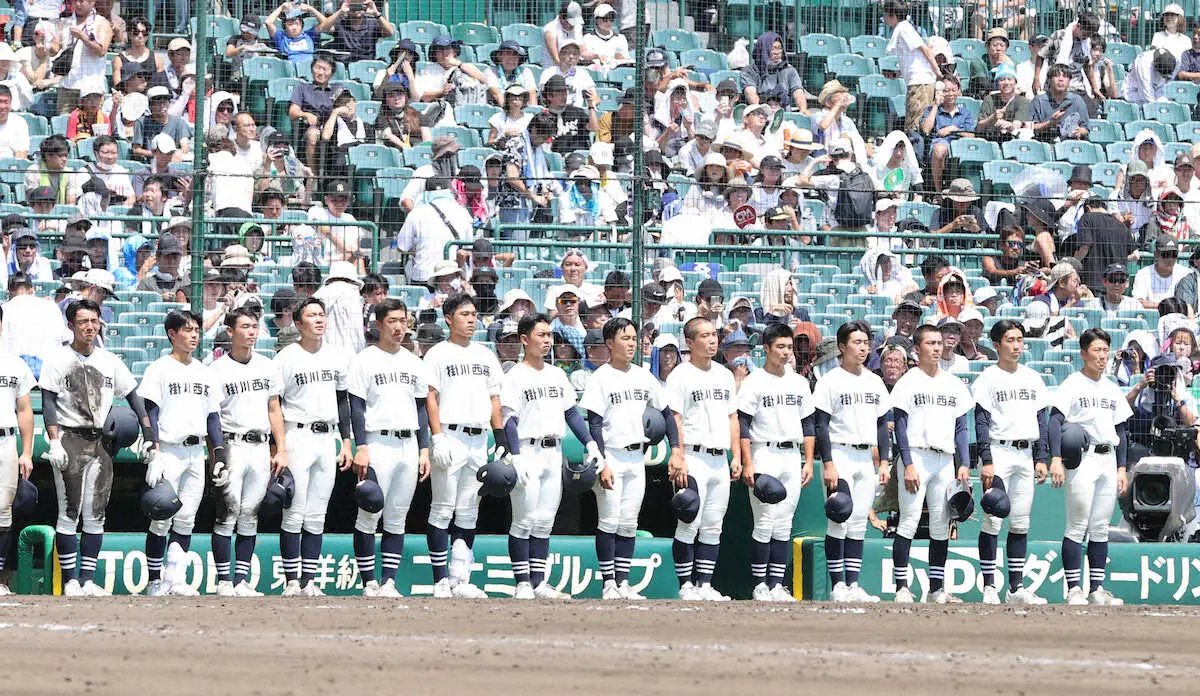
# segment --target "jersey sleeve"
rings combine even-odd
[[[559,383],[560,387],[563,391],[563,410],[575,407],[578,403],[576,391],[565,372],[560,368],[555,367],[556,371],[556,379]]]
[[[881,399],[880,409],[877,413],[877,417],[884,415],[889,408],[893,408],[903,410],[911,413],[912,407],[911,403],[912,395],[912,379],[906,379],[907,375],[901,377],[894,386],[890,394],[890,399]]]
[[[481,353],[486,354],[486,360],[490,366],[488,382],[488,392],[490,396],[495,396],[500,394],[502,378],[505,374],[495,353],[481,347]]]
[[[421,361],[414,356],[413,365],[414,374],[416,378],[416,382],[413,386],[413,392],[414,398],[425,398],[429,395],[430,377],[427,366]]]
[[[986,373],[975,380],[972,387],[972,396],[974,403],[986,410],[991,411],[995,411],[990,386],[990,380]]]
[[[956,412],[956,417],[960,417],[968,414],[974,406],[974,401],[966,385],[958,378],[954,376],[955,388],[955,395],[959,406]]]
[[[38,382],[38,386],[44,390],[57,393],[61,391],[61,366],[60,353],[56,352],[51,354],[50,358],[44,362],[42,368]]]
[[[1075,398],[1074,379],[1069,378],[1050,394],[1048,406],[1058,410],[1069,419],[1071,412],[1071,406]],[[1124,397],[1120,400],[1124,401]]]
[[[114,371],[114,392],[122,397],[126,396],[131,392],[138,387],[138,382],[132,373],[122,360],[113,355]]]
[[[154,402],[160,406],[164,403],[161,394],[161,381],[160,376],[161,368],[157,361],[149,365],[146,369],[141,382],[137,387],[140,395],[144,398]]]
[[[346,391],[349,387],[348,373],[349,373],[350,356],[346,352],[338,351],[338,355],[337,359],[335,389],[338,391]]]
[[[671,372],[667,379],[665,387],[666,406],[676,413],[683,413],[686,401],[685,394],[687,387],[686,381],[677,368]]]
[[[749,377],[743,381],[741,390],[737,392],[736,398],[737,410],[742,412],[752,417],[757,413],[759,405],[759,396],[758,391],[755,387],[758,380],[753,380]]]
[[[588,379],[582,394],[579,399],[578,405],[584,409],[598,414],[603,416],[605,409],[603,389],[600,384],[601,380],[595,378],[598,373],[592,375],[592,379]]]
[[[208,386],[208,413],[220,413],[223,390],[219,376],[216,371],[206,366],[203,370],[204,379]]]
[[[32,372],[24,360],[17,359],[17,378],[16,397],[20,398],[28,395],[37,384]]]
[[[737,385],[731,371],[726,370],[723,376],[723,380],[726,384],[730,397],[727,402],[727,414],[732,415],[736,413],[738,409]]]
[[[813,392],[813,399],[812,401],[814,409],[818,409],[832,415],[831,395],[829,387],[831,377],[827,375],[818,381]]]
[[[903,24],[897,31],[896,42],[907,50],[915,50],[923,43],[920,37],[911,24]]]
[[[347,379],[348,390],[350,394],[361,398],[365,401],[369,399],[369,384],[367,362],[367,352],[357,354],[350,364]]]
[[[521,385],[518,383],[520,370],[514,369],[501,377],[499,393],[501,407],[516,412],[520,411],[521,399]]]
[[[278,397],[282,395],[284,384],[277,365],[271,359],[266,359],[266,367],[265,371],[269,386],[269,395]]]
[[[441,378],[442,372],[439,358],[440,352],[435,344],[425,355],[422,360],[429,378],[428,387],[439,392],[442,391]]]
[[[799,388],[803,401],[802,400],[800,416],[802,420],[813,415],[815,411],[814,400],[806,379],[801,376],[798,380]]]
[[[1133,412],[1127,400],[1115,384],[1110,382],[1112,397],[1116,402],[1116,408],[1114,412],[1114,426],[1128,421],[1132,417]]]

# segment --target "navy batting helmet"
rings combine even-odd
[[[357,483],[354,494],[355,501],[358,507],[369,513],[376,513],[381,512],[385,504],[385,498],[383,490],[379,485],[373,468],[368,467],[366,477]]]
[[[295,483],[294,478],[290,470],[285,468],[271,480],[259,509],[260,513],[280,514],[282,510],[291,506],[295,490]]]
[[[32,482],[27,479],[19,477],[16,491],[12,506],[13,514],[23,517],[27,517],[34,512],[38,499],[38,489]]]
[[[689,475],[687,479],[687,486],[678,490],[672,498],[671,505],[675,517],[686,524],[695,520],[700,510],[700,498],[698,492],[698,485],[695,479]]]
[[[181,509],[182,504],[174,488],[169,481],[164,478],[152,487],[147,489],[141,497],[141,507],[144,514],[153,521],[159,521],[169,519]]]
[[[787,492],[783,484],[778,478],[767,474],[755,473],[754,478],[753,495],[764,504],[775,504],[783,501],[787,497]]]
[[[951,520],[957,522],[962,522],[968,519],[974,510],[974,503],[971,491],[968,485],[960,482],[956,482],[947,488],[947,495],[946,500],[947,512]]]
[[[137,416],[130,407],[122,405],[113,405],[109,412],[103,428],[103,445],[110,454],[114,454],[121,449],[132,446],[136,442],[140,432],[140,426]]]
[[[1088,438],[1081,425],[1074,423],[1067,423],[1062,426],[1061,449],[1061,455],[1064,468],[1072,470],[1079,466],[1084,452],[1089,446]]]
[[[999,477],[993,477],[991,488],[982,495],[980,503],[982,509],[986,514],[1003,519],[1008,517],[1011,511],[1011,501],[1007,495],[1004,483]]]
[[[650,406],[646,406],[643,416],[644,433],[650,445],[656,445],[663,440],[666,434],[666,423],[663,414],[661,410],[657,410]]]
[[[853,507],[849,483],[844,479],[838,479],[836,489],[828,495],[825,504],[825,512],[828,519],[835,523],[843,523],[850,517]]]
[[[575,462],[565,458],[562,469],[564,491],[579,494],[590,490],[596,482],[598,477],[595,467],[587,464],[586,460]]]
[[[483,484],[478,495],[501,498],[506,496],[515,488],[518,479],[516,470],[508,460],[500,460],[491,462],[483,466],[477,471],[476,479]]]

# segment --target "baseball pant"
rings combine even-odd
[[[1109,532],[1109,524],[1114,510],[1117,490],[1115,453],[1099,454],[1089,450],[1083,455],[1081,463],[1076,469],[1067,471],[1065,484],[1067,503],[1066,538],[1081,544],[1086,540],[1090,542],[1107,542]]]
[[[474,530],[477,521],[479,500],[478,492],[481,486],[476,477],[477,470],[487,463],[488,451],[486,434],[471,436],[460,431],[445,429],[444,432],[450,442],[451,463],[448,468],[433,466],[430,474],[432,497],[428,523],[440,529],[447,529],[452,520],[459,529]]]
[[[913,448],[911,452],[912,462],[918,473],[920,483],[916,493],[910,493],[904,485],[902,469],[897,472],[898,495],[900,504],[900,514],[897,535],[912,540],[915,535],[921,517],[923,505],[927,502],[929,513],[929,535],[931,540],[943,541],[949,539],[949,519],[946,502],[947,489],[955,480],[955,469],[952,455],[927,449]]]
[[[613,486],[611,490],[605,490],[597,483],[594,489],[597,495],[598,517],[597,529],[602,532],[613,533],[623,537],[632,537],[636,535],[640,510],[643,502],[646,482],[644,456],[640,448],[634,451],[619,449],[608,449],[605,454],[605,460],[613,475]]]
[[[212,533],[224,536],[231,536],[236,528],[237,534],[244,536],[253,536],[257,534],[258,510],[267,490],[271,477],[270,449],[268,443],[253,443],[234,441],[226,444],[229,473],[229,485],[222,491],[217,491],[217,514]]]
[[[539,445],[525,445],[521,453],[514,456],[514,465],[519,471],[519,483],[510,496],[512,507],[512,522],[509,534],[518,539],[526,539],[532,536],[544,539],[550,537],[562,494],[562,453],[558,447],[543,448]]]
[[[700,502],[700,512],[691,523],[678,522],[674,540],[687,544],[698,543],[712,545],[719,545],[730,493],[730,472],[726,454],[714,455],[689,451],[685,456],[688,474],[696,480]]]
[[[281,526],[282,531],[294,534],[302,531],[312,534],[323,534],[327,509],[335,478],[337,455],[337,435],[329,433],[314,433],[309,430],[289,427],[287,442],[288,466],[294,478],[295,490],[291,506],[284,511]]]
[[[1025,534],[1029,531],[1030,515],[1036,482],[1034,468],[1030,451],[1017,449],[1007,445],[1001,445],[993,442],[991,446],[994,476],[1002,480],[1010,502],[1011,510],[1008,518],[1010,533]],[[1003,519],[985,514],[981,528],[982,533],[999,535]]]
[[[778,478],[785,488],[787,495],[783,501],[775,504],[765,504],[751,493],[750,501],[753,523],[752,539],[757,542],[764,543],[774,540],[788,541],[791,537],[793,519],[800,493],[803,462],[802,456],[796,449],[788,450],[757,444],[752,449],[753,464],[755,473],[764,474]]]
[[[61,440],[67,455],[67,463],[63,470],[51,466],[58,502],[58,515],[55,527],[58,533],[68,535],[76,534],[82,517],[82,531],[87,534],[102,534],[104,530],[106,509],[109,501],[113,480],[112,460],[99,439],[89,440],[66,430],[61,430]]]
[[[846,539],[861,540],[865,538],[868,516],[874,501],[876,484],[878,480],[871,449],[859,450],[843,445],[831,444],[831,453],[839,478],[846,480],[851,489],[852,509],[850,517],[844,523],[836,523],[830,520],[827,525],[827,535],[836,539]]]
[[[367,440],[370,454],[370,465],[384,494],[385,502],[384,509],[378,513],[369,513],[359,508],[355,526],[356,531],[374,535],[382,518],[384,531],[390,534],[403,534],[408,513],[418,480],[419,472],[418,462],[419,452],[415,438],[400,438],[370,433]]]
[[[170,519],[151,521],[149,527],[150,534],[162,537],[173,531],[177,534],[186,536],[191,534],[194,526],[196,513],[204,491],[206,461],[204,445],[185,446],[165,443],[160,443],[155,459],[162,466],[164,479],[171,483],[182,505],[181,509]]]
[[[7,531],[11,528],[13,522],[12,505],[18,484],[19,472],[17,444],[17,438],[14,434],[0,438],[0,532]],[[6,553],[7,549],[0,549],[0,558]]]

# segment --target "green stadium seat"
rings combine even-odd
[[[1032,60],[1031,50],[1027,41],[1012,39],[1006,53],[1018,65],[1025,61]]]
[[[372,85],[378,72],[386,69],[388,64],[383,61],[357,61],[350,64],[349,71],[349,78],[368,85]]]
[[[993,193],[1004,194],[1011,193],[1011,183],[1014,178],[1028,169],[1028,165],[1008,160],[994,160],[983,163],[983,187],[987,193]]]
[[[1170,102],[1177,104],[1191,106],[1196,106],[1200,97],[1200,85],[1189,81],[1182,81],[1176,80],[1168,83],[1165,88],[1166,95]]]
[[[1018,139],[1008,141],[1002,144],[1002,153],[1005,158],[1014,159],[1025,164],[1039,164],[1053,160],[1053,151],[1049,144],[1033,140]]]
[[[478,46],[500,42],[500,32],[493,26],[476,22],[462,22],[451,27],[451,34],[454,39],[461,41],[464,45],[473,46]]]
[[[1112,143],[1106,146],[1106,154],[1108,161],[1124,164],[1131,160],[1132,152],[1132,142],[1128,141],[1121,141],[1123,142]]]
[[[985,163],[1002,159],[1002,153],[1000,147],[997,143],[979,138],[962,138],[951,141],[951,157],[958,162],[961,174],[966,178],[971,181],[976,190],[980,190],[983,167]]]
[[[1047,382],[1047,386],[1057,386],[1063,382],[1075,369],[1072,364],[1065,362],[1044,360],[1046,361],[1035,361],[1028,363],[1028,367],[1039,373]],[[1051,378],[1055,381],[1053,385],[1048,384]]]
[[[826,294],[810,293],[797,293],[796,300],[798,306],[804,307],[811,315],[815,313],[824,313],[826,309],[831,303],[833,298]]]
[[[888,39],[879,36],[871,35],[861,35],[850,38],[850,48],[852,52],[873,59],[879,59],[887,55],[887,49]]]
[[[1180,154],[1191,154],[1192,144],[1187,142],[1168,142],[1163,145],[1166,155],[1166,162],[1173,163]]]
[[[623,94],[621,90],[611,88],[597,87],[596,91],[600,101],[599,110],[603,112],[616,111],[619,105],[619,101]]]
[[[426,46],[430,44],[439,36],[450,33],[447,27],[436,22],[421,20],[410,20],[400,24],[398,28],[401,39],[409,39],[420,45]]]
[[[252,55],[243,60],[243,75],[250,84],[263,84],[282,78],[294,77],[295,73],[290,62],[284,59],[265,55]]]
[[[1096,144],[1105,145],[1123,140],[1124,136],[1123,129],[1117,124],[1101,119],[1091,119],[1087,122],[1088,134],[1088,140]]]
[[[881,73],[885,73],[889,72],[898,73],[900,70],[898,57],[893,55],[887,55],[878,59],[878,66]]]
[[[442,126],[433,129],[432,134],[434,138],[442,136],[451,136],[457,141],[460,147],[477,147],[482,145],[482,140],[476,130],[463,126]]]
[[[1057,161],[1050,161],[1039,164],[1039,166],[1061,174],[1064,180],[1068,179],[1073,169],[1073,164],[1069,162]]]
[[[1154,131],[1162,142],[1167,142],[1174,139],[1174,130],[1173,126],[1167,123],[1163,122],[1144,120],[1135,120],[1125,123],[1125,131],[1126,137],[1133,141],[1142,130],[1147,129]]]
[[[501,33],[503,40],[511,40],[528,49],[534,47],[543,45],[542,27],[530,24],[511,24],[501,28]]]
[[[1136,120],[1140,117],[1140,111],[1137,106],[1123,100],[1115,99],[1109,99],[1105,101],[1103,110],[1106,117],[1110,122],[1117,123],[1127,123]]]
[[[1102,162],[1092,165],[1093,181],[1107,187],[1115,187],[1117,177],[1123,166],[1112,162]]]
[[[952,54],[957,57],[971,60],[984,57],[986,54],[986,47],[983,41],[977,39],[967,38],[959,38],[950,41],[949,44]]]
[[[928,203],[918,202],[906,202],[901,204],[897,217],[898,221],[909,219],[917,219],[924,227],[929,227],[931,223],[933,214],[937,210],[937,206]]]
[[[1175,125],[1178,141],[1195,142],[1200,141],[1200,122],[1196,121],[1190,121]]]
[[[1100,146],[1083,140],[1066,140],[1055,144],[1055,156],[1057,160],[1068,162],[1074,165],[1090,165],[1104,160],[1105,153]]]
[[[654,46],[660,47],[672,52],[680,53],[690,50],[703,48],[698,38],[694,33],[679,29],[661,29],[654,32],[652,42]]]
[[[1190,109],[1182,103],[1166,102],[1150,102],[1142,106],[1142,115],[1147,120],[1174,125],[1189,121],[1191,117]],[[1183,83],[1195,88],[1193,83]]]
[[[380,188],[383,194],[383,205],[390,206],[393,202],[398,205],[402,193],[412,175],[413,170],[405,167],[390,167],[378,170],[375,174],[375,182]]]
[[[1157,317],[1153,324],[1148,324],[1141,316],[1119,316],[1111,319],[1106,318],[1101,321],[1100,327],[1106,330],[1119,330],[1128,332],[1135,330],[1146,330],[1153,326],[1157,325]]]
[[[1106,46],[1105,56],[1117,64],[1127,67],[1133,63],[1142,50],[1139,47],[1125,43],[1114,41],[1109,41]]]
[[[432,162],[432,150],[431,146],[427,144],[412,147],[404,151],[404,162],[405,166],[415,168]]]
[[[374,124],[378,117],[382,105],[378,101],[366,100],[356,101],[356,116],[361,119],[367,124]]]
[[[392,37],[393,38],[381,39],[376,42],[375,58],[386,62],[390,60],[390,52],[397,44],[399,39]]]
[[[693,49],[682,52],[680,59],[681,65],[693,68],[703,74],[710,74],[714,72],[728,69],[728,62],[725,55],[716,51],[705,49]]]
[[[800,40],[800,51],[806,56],[805,67],[805,73],[802,77],[804,84],[813,86],[823,84],[827,81],[826,74],[826,58],[833,55],[849,53],[849,46],[845,39],[831,34],[822,34],[816,33],[802,36]]]
[[[486,160],[497,152],[494,148],[484,147],[472,147],[460,150],[458,154],[458,161],[460,166],[472,165],[477,167],[484,173]]]
[[[25,112],[13,112],[18,114],[26,121],[30,135],[50,135],[50,127],[49,122],[45,117]]]
[[[1029,354],[1028,359],[1031,362],[1041,361],[1047,352],[1051,347],[1049,340],[1042,338],[1026,338],[1024,343]],[[1023,316],[1023,312],[1019,310],[1015,316]]]
[[[488,121],[494,115],[502,111],[499,107],[487,105],[465,105],[455,108],[455,115],[457,120],[460,125],[477,130],[484,131],[490,128]]]

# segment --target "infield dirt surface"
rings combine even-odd
[[[841,607],[827,604],[687,604],[680,602],[546,602],[333,598],[304,599],[114,598],[81,600],[13,596],[0,603],[0,643],[4,649],[4,694],[116,694],[144,696],[205,694],[461,694],[541,696],[561,693],[618,694],[878,694],[1194,694],[1200,691],[1200,659],[1191,640],[1200,630],[1200,609],[1169,607],[1082,608],[1050,607],[914,606]]]

